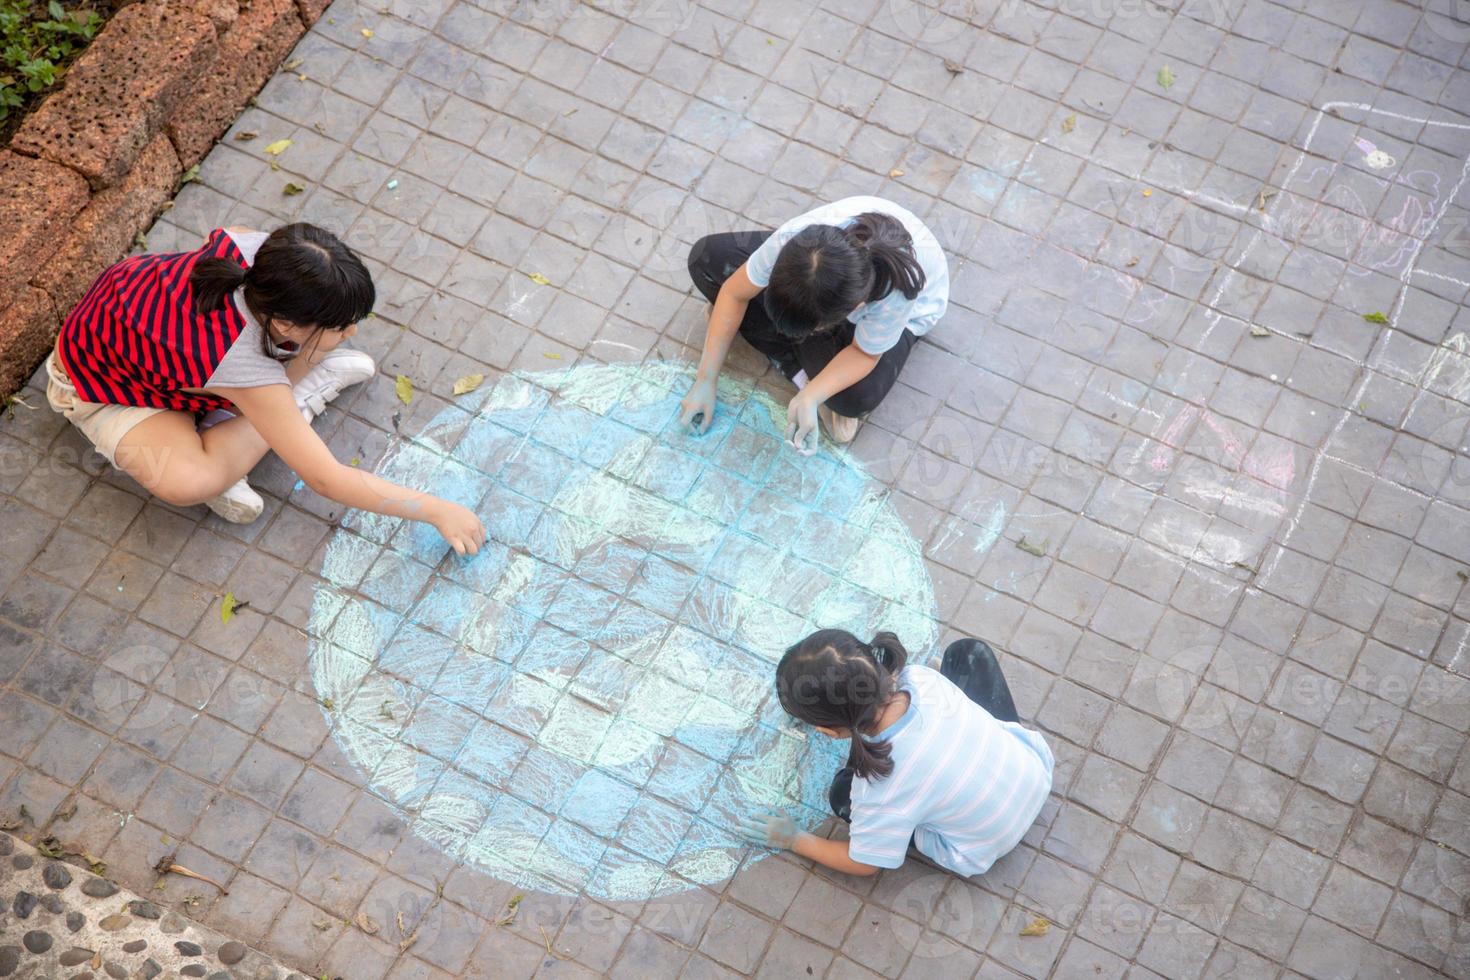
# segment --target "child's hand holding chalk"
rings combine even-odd
[[[754,844],[777,849],[791,848],[801,832],[792,819],[780,813],[768,812],[743,818],[739,828],[742,835]]]
[[[702,435],[708,431],[712,423],[717,401],[715,381],[711,378],[697,377],[680,405],[680,425],[696,435]]]
[[[807,395],[807,388],[792,397],[788,407],[788,423],[785,436],[785,441],[803,455],[812,455],[817,451],[819,438],[818,421],[818,402]]]

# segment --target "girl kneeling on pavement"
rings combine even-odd
[[[346,387],[374,376],[375,364],[367,354],[341,346],[374,305],[375,292],[370,273],[357,256],[331,233],[311,224],[291,224],[269,234],[238,228],[216,229],[196,252],[132,256],[106,270],[67,317],[47,364],[49,404],[75,424],[105,458],[164,501],[181,506],[203,503],[226,520],[246,524],[262,514],[263,502],[244,477],[272,449],[317,493],[351,507],[432,523],[458,553],[477,551],[485,536],[480,520],[465,507],[396,485],[337,461],[309,423]]]
[[[777,668],[777,691],[785,712],[828,736],[850,740],[848,765],[837,772],[828,795],[834,814],[851,823],[848,841],[833,840],[802,832],[784,815],[766,813],[749,820],[743,830],[755,843],[791,850],[837,871],[861,876],[902,865],[910,844],[937,864],[964,876],[982,874],[1019,843],[1042,809],[1052,785],[1054,757],[1041,735],[1020,725],[1012,698],[990,646],[978,640],[958,640],[946,649],[939,670],[907,662],[909,655],[893,633],[880,633],[868,644],[842,629],[817,631],[787,650]]]
[[[736,332],[762,353],[800,390],[789,402],[787,437],[801,452],[815,452],[818,423],[835,443],[844,444],[854,439],[861,417],[874,410],[891,389],[915,342],[938,322],[948,305],[948,263],[934,234],[912,213],[887,199],[859,196],[843,199],[793,218],[774,232],[750,231],[708,235],[693,246],[688,265],[694,284],[713,305],[696,380],[681,405],[681,423],[701,434],[709,429],[716,407],[716,382]]]

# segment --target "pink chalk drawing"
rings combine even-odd
[[[1156,472],[1163,473],[1171,467],[1173,460],[1172,448],[1178,448],[1195,418],[1214,436],[1222,463],[1270,486],[1285,489],[1291,487],[1296,475],[1296,459],[1286,445],[1264,446],[1257,452],[1251,452],[1213,413],[1187,404],[1167,426],[1147,463]]]

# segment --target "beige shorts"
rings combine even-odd
[[[47,398],[52,408],[73,423],[111,465],[116,466],[116,452],[119,442],[133,427],[166,409],[86,402],[81,399],[53,350],[46,363],[48,377]]]

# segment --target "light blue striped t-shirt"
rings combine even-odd
[[[982,874],[1019,843],[1042,809],[1052,785],[1054,756],[1041,735],[1018,724],[998,721],[935,669],[911,664],[899,676],[899,686],[910,695],[911,704],[903,716],[879,736],[890,742],[893,771],[887,778],[853,779],[849,854],[853,860],[885,869],[902,865],[911,835],[919,851],[940,865],[964,876]]]
[[[880,300],[863,304],[850,318],[856,328],[854,342],[869,355],[880,355],[897,344],[905,327],[918,336],[926,334],[943,315],[947,307],[949,288],[949,275],[946,257],[935,236],[919,218],[898,204],[873,196],[856,196],[843,199],[805,213],[782,224],[746,261],[746,272],[752,284],[763,289],[767,286],[781,248],[801,231],[812,225],[848,226],[860,213],[875,212],[891,215],[902,223],[912,239],[916,258],[925,274],[925,284],[918,297],[911,302],[896,288]]]

